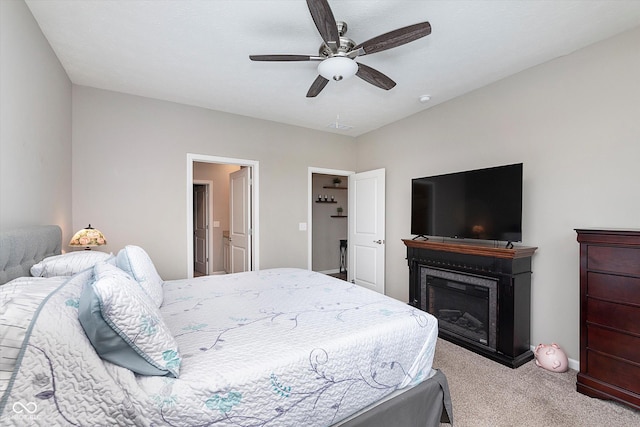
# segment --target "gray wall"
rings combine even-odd
[[[352,138],[173,103],[73,85],[73,221],[76,228],[90,222],[109,238],[110,250],[117,250],[127,244],[140,245],[148,251],[164,280],[187,277],[187,212],[186,163],[187,153],[259,161],[260,268],[287,266],[307,268],[307,233],[298,229],[298,223],[307,221],[308,189],[307,183],[308,167],[354,170],[356,143]]]
[[[71,83],[62,67],[24,2],[1,0],[0,8],[0,229],[4,230],[20,226],[55,223],[62,227],[64,240],[69,240],[73,233],[71,229]]]
[[[574,228],[587,227],[640,227],[640,37],[640,28],[526,71],[358,138],[358,171],[386,167],[386,289],[388,294],[403,301],[408,301],[408,272],[402,239],[410,236],[410,179],[417,177],[524,161],[523,244],[540,247],[533,258],[532,311],[532,344],[557,342],[567,350],[571,358],[579,360],[579,249]]]

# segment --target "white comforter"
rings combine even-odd
[[[92,278],[90,271],[74,276],[47,299],[34,321],[11,385],[0,403],[0,424],[78,425],[267,426],[329,426],[396,390],[419,382],[430,374],[437,333],[437,322],[432,316],[398,301],[325,275],[297,269],[275,269],[241,274],[165,282],[162,315],[177,340],[183,361],[179,378],[137,376],[128,370],[100,360],[77,321],[77,303],[84,283]]]

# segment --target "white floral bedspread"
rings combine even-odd
[[[352,284],[317,273],[296,269],[274,269],[255,272],[165,282],[162,313],[177,341],[183,359],[179,378],[134,376],[129,370],[99,360],[77,320],[77,303],[85,277],[75,276],[49,299],[38,315],[12,386],[0,404],[0,425],[58,425],[285,426],[329,426],[398,389],[419,382],[430,374],[437,333],[436,318],[403,303]]]

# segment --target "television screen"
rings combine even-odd
[[[523,163],[421,178],[412,179],[411,235],[438,236],[452,238],[468,238],[514,242],[522,240],[522,179]]]

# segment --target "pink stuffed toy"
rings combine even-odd
[[[553,372],[565,372],[568,368],[568,359],[564,351],[556,344],[552,343],[552,345],[540,344],[535,348],[534,353],[536,361],[536,365]]]

